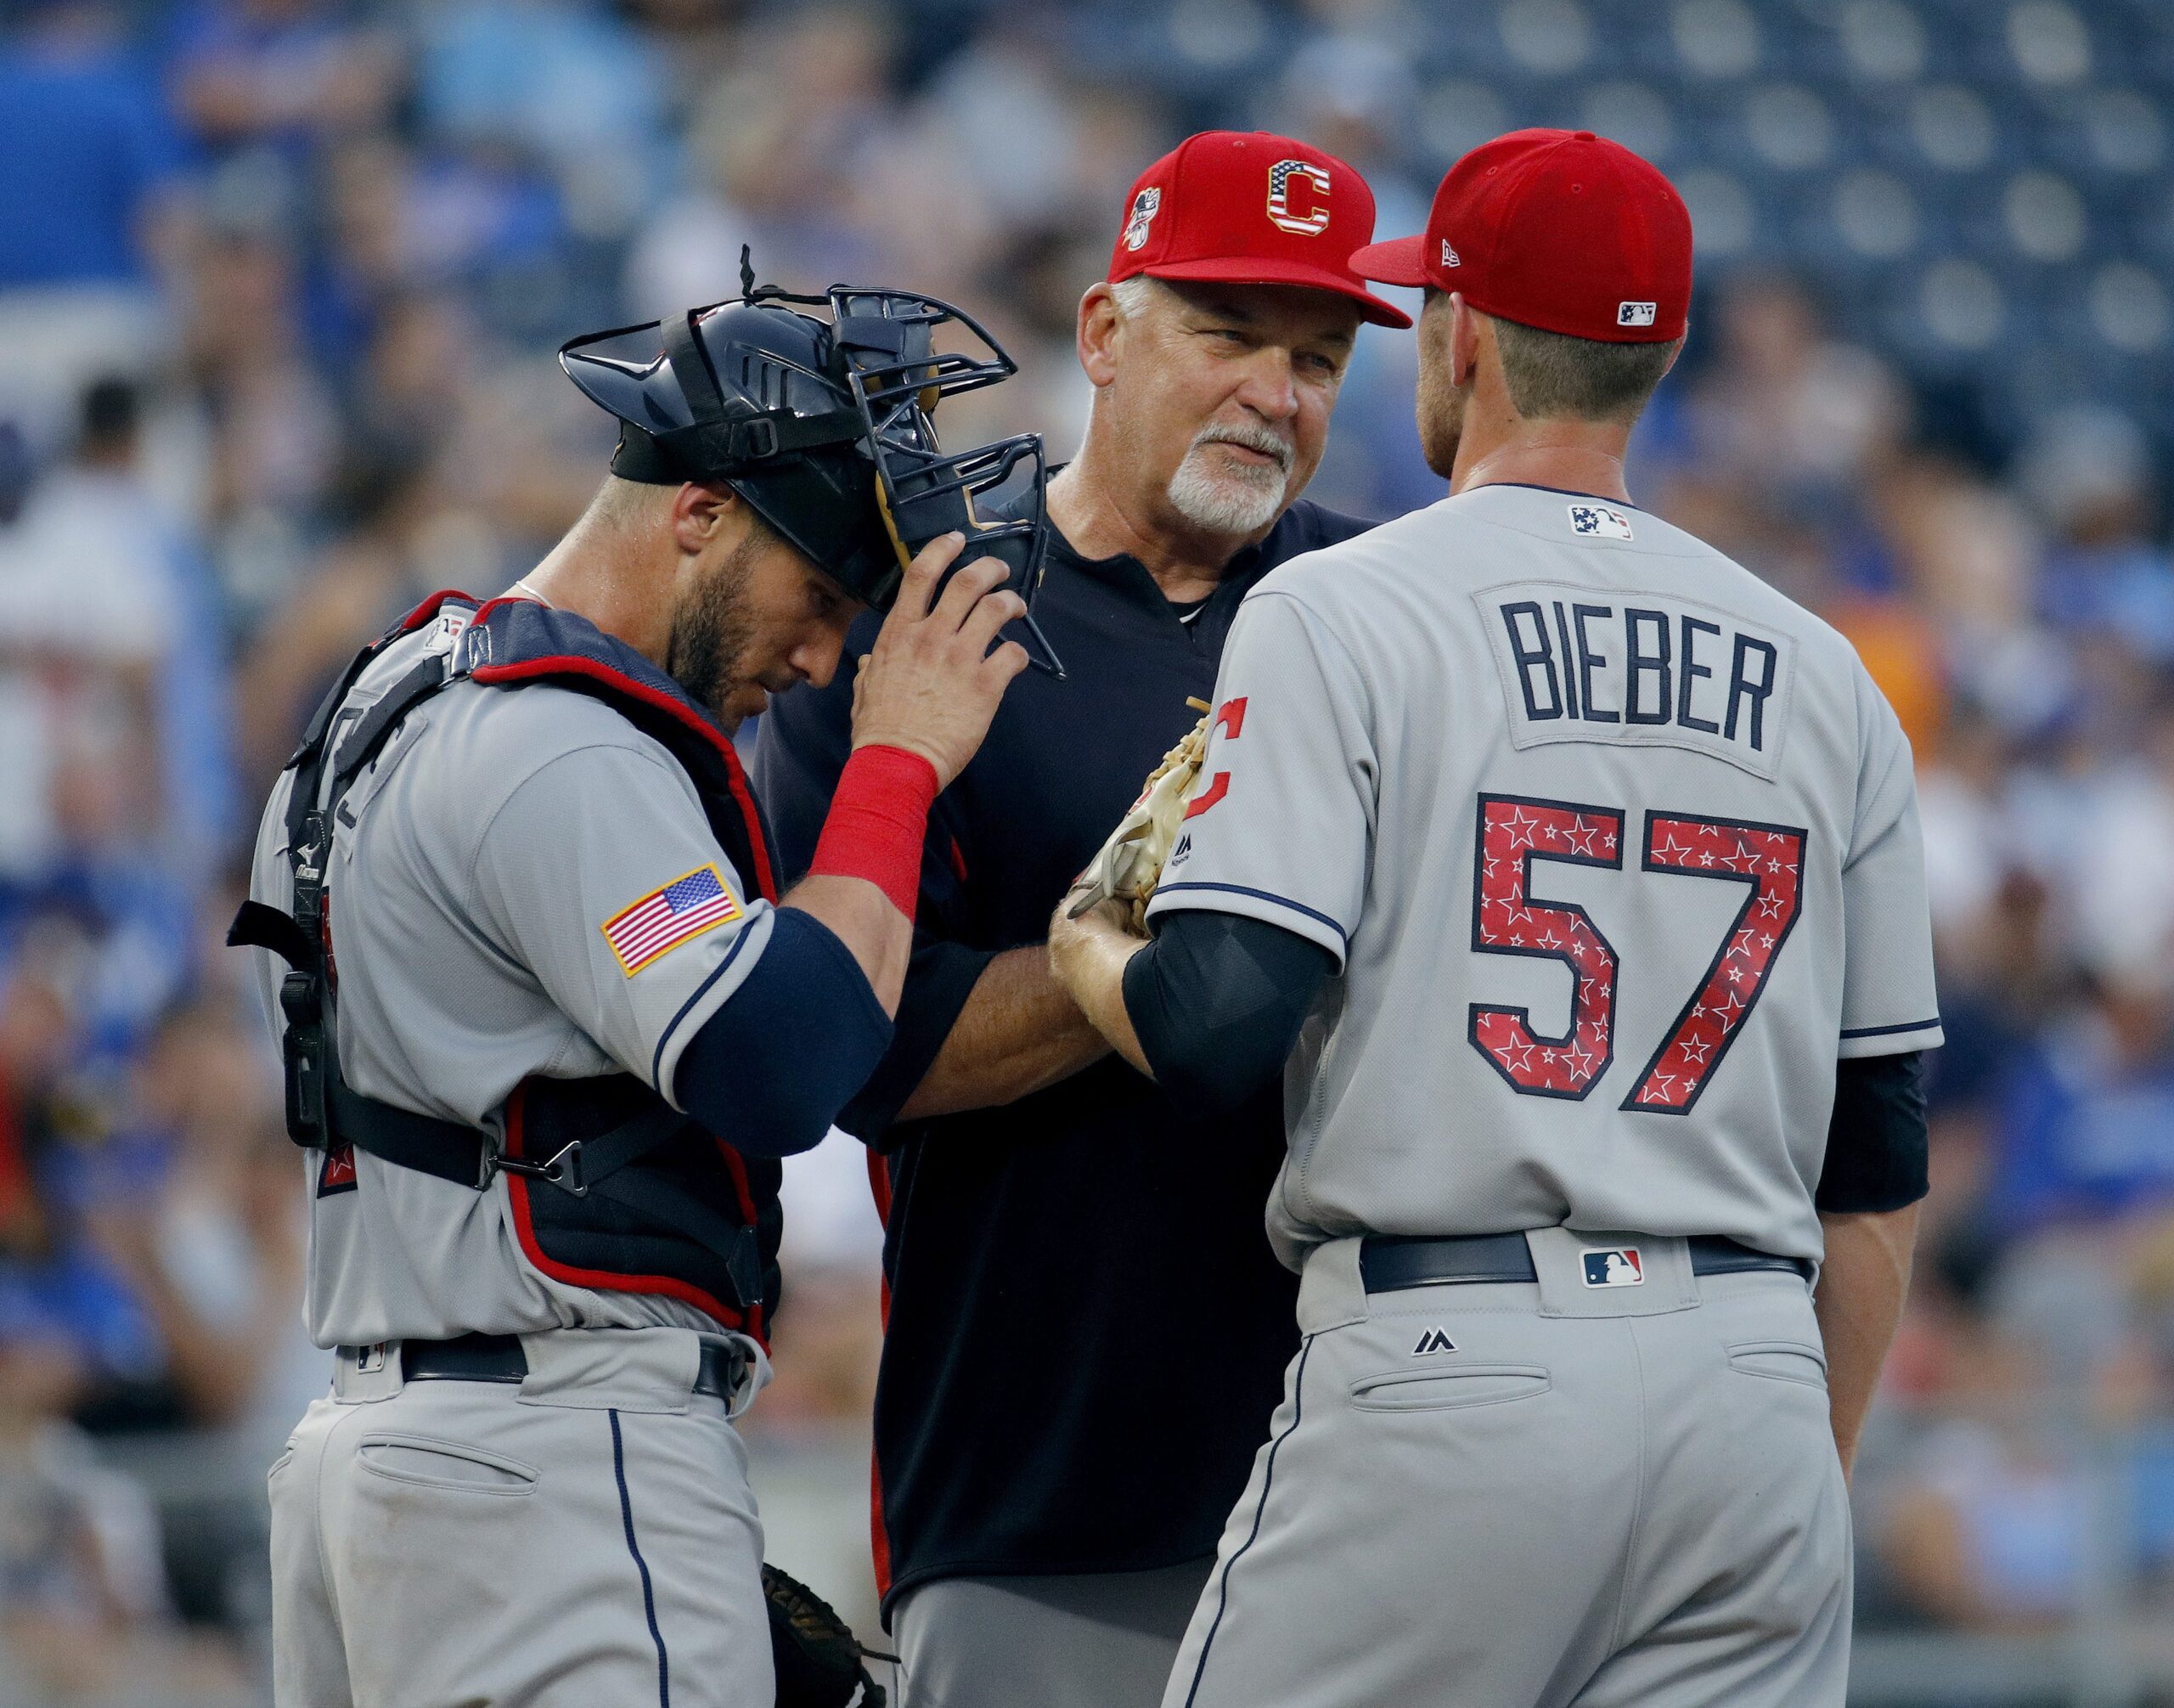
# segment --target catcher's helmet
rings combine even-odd
[[[906,291],[836,286],[817,297],[757,285],[743,254],[743,296],[656,321],[583,335],[560,348],[560,364],[585,394],[622,422],[611,470],[622,477],[656,484],[711,479],[728,482],[771,527],[859,600],[887,611],[913,554],[954,528],[967,535],[966,559],[996,556],[1011,568],[1010,585],[1031,598],[1044,553],[1046,465],[1039,434],[1021,434],[955,454],[941,450],[930,417],[940,397],[1001,381],[1017,366],[971,317],[939,301]],[[1024,468],[1031,482],[1011,516],[983,518],[973,503]],[[986,353],[937,353],[931,335],[946,323],[965,329]],[[656,330],[662,342],[634,358],[595,353],[594,347]],[[1028,617],[1029,657],[1061,675],[1061,667]],[[792,305],[829,308],[828,320]]]

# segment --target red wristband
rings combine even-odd
[[[915,914],[927,814],[938,792],[936,771],[926,758],[895,747],[874,745],[856,747],[842,771],[808,872],[858,877],[874,882],[910,922]]]

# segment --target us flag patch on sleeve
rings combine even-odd
[[[741,917],[741,910],[713,865],[699,867],[634,901],[602,924],[601,929],[628,978],[683,943],[717,926]]]

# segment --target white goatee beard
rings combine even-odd
[[[1253,435],[1226,429],[1207,431],[1195,439],[1169,484],[1166,496],[1184,520],[1207,533],[1233,536],[1248,535],[1270,524],[1281,509],[1288,485],[1290,448],[1265,431]],[[1285,459],[1281,466],[1219,471],[1211,467],[1204,453],[1206,446],[1219,442],[1236,443]]]

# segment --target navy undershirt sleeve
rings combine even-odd
[[[914,944],[888,1052],[836,1116],[836,1124],[879,1151],[895,1146],[897,1113],[925,1077],[994,951],[958,942],[953,924],[963,905],[960,843],[966,837],[956,804],[948,792],[932,807],[925,843]],[[872,646],[881,619],[870,612],[856,620],[833,680],[822,690],[803,685],[778,697],[759,723],[754,779],[770,824],[780,869],[792,882],[806,871],[852,747],[851,707],[857,657]]]
[[[1333,970],[1333,958],[1318,944],[1272,923],[1231,914],[1190,909],[1163,915],[1156,939],[1128,962],[1123,980],[1126,1009],[1157,1084],[1197,1111],[1220,1113],[1236,1109],[1279,1074],[1324,978]]]
[[[893,1027],[850,950],[814,916],[789,906],[778,909],[771,936],[753,967],[728,1000],[699,1029],[681,1053],[673,1083],[679,1107],[746,1155],[774,1158],[807,1150],[817,1144],[877,1066],[892,1040]]]
[[[1929,1145],[1922,1052],[1913,1051],[1839,1061],[1824,1166],[1816,1196],[1817,1209],[1828,1214],[1884,1213],[1900,1209],[1923,1198],[1929,1190]]]

